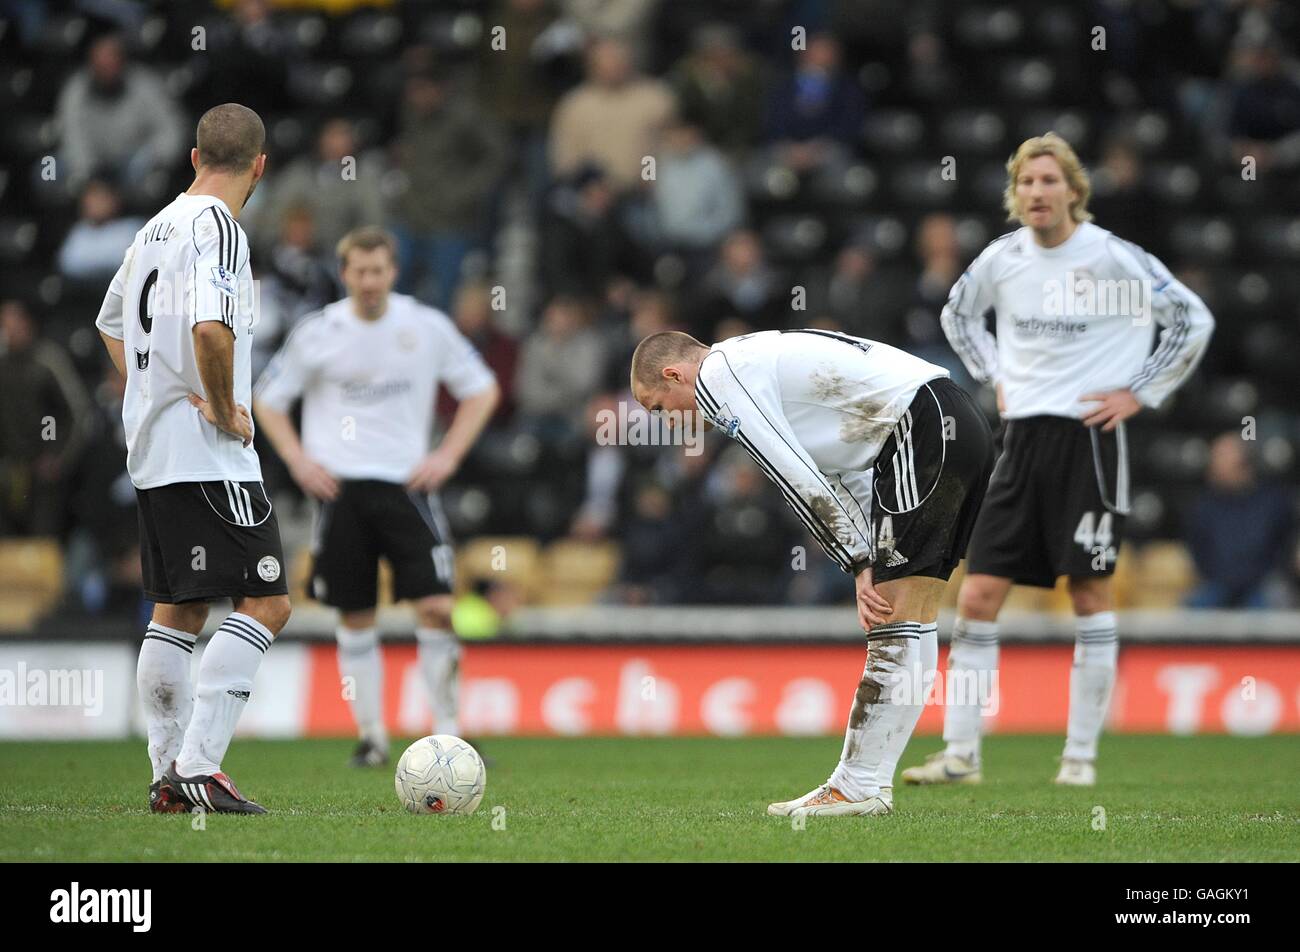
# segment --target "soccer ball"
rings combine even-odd
[[[395,786],[398,797],[409,812],[420,814],[434,813],[468,815],[477,809],[485,792],[486,769],[477,751],[465,741],[452,735],[440,734],[425,737],[415,742],[402,755],[396,767]]]

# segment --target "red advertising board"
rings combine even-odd
[[[842,730],[865,657],[861,647],[842,645],[723,645],[703,646],[468,643],[462,664],[461,731],[467,735],[707,734],[729,736],[773,734],[835,734]],[[1265,734],[1300,730],[1300,648],[1257,646],[1139,646],[1122,647],[1109,728],[1127,732]],[[1064,732],[1072,647],[1004,645],[995,698],[987,710],[996,732]],[[310,648],[303,734],[344,735],[352,733],[351,715],[342,696],[333,646],[319,645]],[[412,645],[385,647],[385,714],[394,732],[416,733],[429,729],[428,712]],[[942,729],[943,681],[922,716],[918,732],[935,734]],[[945,652],[941,651],[940,672],[946,671]]]

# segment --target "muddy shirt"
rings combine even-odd
[[[948,376],[948,371],[886,344],[826,331],[764,331],[715,343],[701,363],[696,384],[696,402],[704,417],[729,437],[739,442],[780,489],[788,503],[834,561],[848,573],[854,564],[875,558],[870,521],[873,466],[885,442],[897,430],[903,440],[910,429],[908,409],[918,390],[930,380]]]

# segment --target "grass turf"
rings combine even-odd
[[[985,784],[976,787],[896,788],[896,814],[884,818],[810,818],[803,829],[763,813],[768,801],[800,795],[825,777],[839,754],[840,739],[490,739],[483,744],[494,759],[481,808],[473,817],[411,816],[396,801],[390,769],[358,771],[345,766],[350,741],[235,741],[225,765],[244,791],[272,811],[261,817],[208,816],[205,829],[194,830],[189,816],[154,816],[145,811],[147,763],[143,742],[0,742],[0,861],[439,861],[457,860],[858,861],[1293,861],[1300,858],[1300,742],[1294,735],[1262,738],[1118,736],[1103,739],[1099,786],[1092,789],[1055,788],[1051,783],[1061,742],[1057,737],[1007,736],[986,741]],[[901,766],[915,764],[939,742],[926,736],[912,743]]]

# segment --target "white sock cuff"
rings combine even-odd
[[[350,629],[344,626],[339,626],[336,630],[336,640],[340,649],[349,654],[368,652],[377,646],[379,641],[377,626],[364,629]]]
[[[937,630],[935,623],[926,624],[914,621],[896,621],[873,627],[866,637],[868,643],[878,640],[891,639],[918,640],[925,629]]]
[[[417,627],[415,632],[417,639],[421,644],[432,645],[455,644],[457,639],[454,633],[445,629]]]
[[[197,641],[197,635],[187,632],[161,625],[152,621],[148,624],[145,636],[145,640],[156,640],[174,646],[191,653]]]
[[[1080,640],[1095,641],[1103,640],[1112,641],[1116,639],[1117,620],[1116,613],[1112,611],[1107,611],[1085,616],[1076,616],[1076,629]]]
[[[997,645],[999,623],[976,620],[970,620],[959,617],[954,624],[952,636],[953,641],[959,640],[978,645]]]
[[[1074,663],[1081,666],[1113,668],[1117,667],[1117,662],[1119,643],[1113,639],[1108,641],[1098,642],[1089,642],[1081,640],[1076,640],[1074,659]]]
[[[226,633],[242,640],[264,653],[270,645],[274,636],[265,626],[250,616],[237,612],[233,612],[222,621],[216,633]]]

